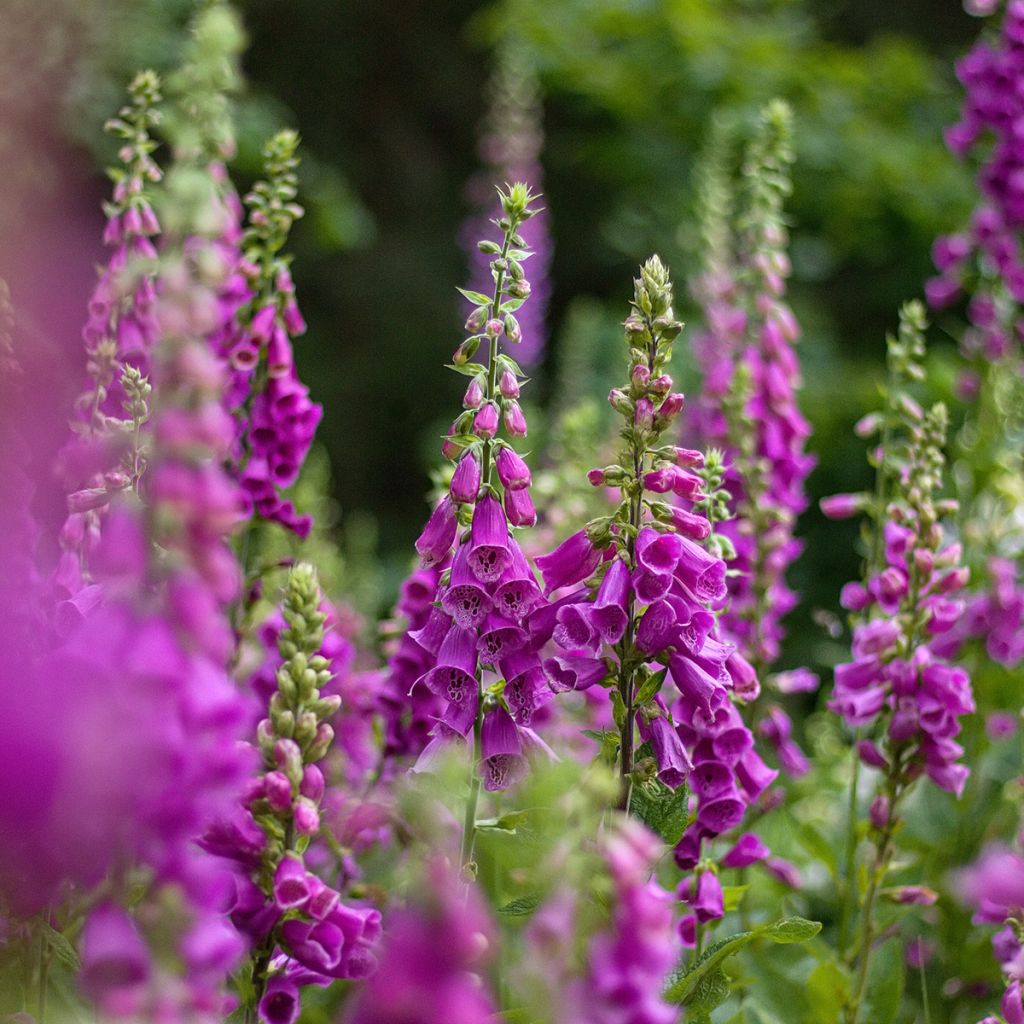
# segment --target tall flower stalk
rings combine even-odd
[[[877,480],[875,495],[836,495],[821,502],[826,515],[840,519],[866,510],[872,520],[872,542],[863,582],[847,584],[842,593],[842,604],[854,614],[853,661],[837,666],[829,707],[865,736],[856,744],[860,761],[881,773],[869,814],[871,848],[865,889],[860,898],[859,933],[847,955],[853,981],[845,1013],[848,1024],[856,1022],[864,992],[873,945],[878,936],[875,915],[877,897],[893,862],[900,807],[918,779],[925,774],[940,788],[960,796],[969,770],[958,761],[964,750],[956,741],[962,716],[975,710],[968,673],[947,663],[935,650],[935,640],[951,628],[963,610],[956,596],[967,581],[967,571],[960,566],[961,548],[945,541],[941,521],[955,511],[955,503],[941,498],[947,414],[941,403],[924,412],[906,389],[910,383],[923,378],[925,313],[920,303],[907,303],[901,311],[899,334],[888,339],[889,378],[884,412],[863,422],[861,433],[879,432],[881,441],[872,458]],[[853,876],[847,879],[847,902],[854,900]]]
[[[584,690],[598,683],[611,689],[622,806],[629,807],[632,786],[655,778],[672,790],[688,779],[698,799],[697,813],[676,848],[677,862],[687,871],[699,861],[702,841],[733,828],[742,818],[746,803],[757,797],[775,776],[753,751],[753,740],[732,703],[756,694],[756,678],[746,661],[718,636],[713,608],[726,595],[726,566],[704,510],[719,509],[718,497],[705,494],[701,452],[660,443],[682,410],[683,400],[666,371],[673,341],[683,326],[673,317],[670,275],[659,259],[653,256],[642,268],[625,328],[629,355],[629,384],[610,393],[609,402],[623,420],[620,462],[590,471],[593,485],[618,489],[618,503],[612,514],[594,519],[550,554],[537,559],[548,593],[574,588],[535,615],[530,627],[540,641],[551,637],[562,651],[543,662],[552,691]],[[651,758],[636,759],[638,735],[651,749]],[[716,491],[721,467],[717,464],[707,474]]]
[[[500,242],[481,240],[479,249],[491,256],[492,294],[462,291],[474,307],[465,324],[469,335],[454,353],[452,367],[468,379],[461,415],[454,421],[443,450],[456,464],[448,494],[439,502],[416,545],[425,565],[446,565],[455,543],[455,555],[439,582],[436,611],[414,638],[435,663],[417,682],[442,698],[446,706],[417,765],[424,767],[438,748],[456,739],[468,743],[471,754],[469,789],[465,810],[461,859],[464,868],[472,863],[480,788],[503,789],[520,777],[526,767],[526,747],[540,742],[528,727],[538,689],[527,648],[526,615],[540,598],[539,588],[510,529],[534,525],[536,517],[529,494],[530,472],[510,442],[498,436],[502,422],[509,439],[524,437],[528,428],[519,403],[521,371],[513,358],[500,351],[500,338],[516,345],[522,335],[515,313],[531,291],[522,266],[529,254],[518,228],[536,213],[533,195],[525,184],[518,183],[499,193],[503,215],[494,222],[503,235]],[[485,685],[485,670],[505,678]],[[472,361],[484,344],[487,363]]]

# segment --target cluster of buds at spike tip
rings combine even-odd
[[[611,403],[623,418],[620,462],[590,474],[593,484],[618,488],[621,499],[613,514],[594,520],[551,553],[537,559],[548,593],[574,588],[531,620],[535,642],[551,639],[561,650],[543,663],[550,687],[556,692],[602,684],[611,690],[613,716],[619,732],[619,761],[625,787],[651,784],[650,775],[673,790],[689,778],[698,800],[697,814],[676,852],[680,866],[689,869],[699,860],[702,841],[734,827],[775,776],[754,751],[752,738],[732,700],[749,698],[758,684],[750,666],[718,634],[714,609],[726,595],[726,566],[714,544],[708,512],[719,518],[725,513],[719,489],[722,468],[718,456],[710,473],[700,451],[660,443],[662,433],[671,427],[683,404],[666,372],[672,341],[682,328],[672,313],[672,289],[666,269],[656,256],[643,266],[625,329],[629,355],[629,384],[612,392]],[[634,762],[635,730],[651,748],[654,766]]]
[[[250,818],[227,827],[231,835],[207,834],[206,847],[238,860],[243,871],[230,919],[255,949],[253,970],[254,996],[262,1021],[280,1021],[282,1006],[298,1012],[300,975],[312,972],[322,985],[335,978],[361,978],[373,969],[372,951],[380,932],[380,914],[374,909],[343,904],[339,893],[306,868],[302,855],[320,828],[319,807],[325,791],[325,776],[318,763],[325,757],[335,735],[327,720],[339,709],[340,697],[320,695],[330,678],[329,660],[317,653],[323,646],[325,621],[315,569],[301,562],[289,574],[282,614],[286,625],[277,638],[281,661],[266,718],[260,722],[256,733],[265,771],[250,786],[245,803]]]
[[[904,388],[922,373],[924,313],[920,303],[910,303],[901,310],[900,335],[889,339],[890,380],[886,409],[880,421],[885,440],[872,457],[880,484],[876,495],[845,495],[846,506],[866,509],[873,519],[874,551],[863,582],[846,584],[841,603],[854,614],[853,661],[836,667],[834,690],[829,706],[852,727],[874,731],[858,745],[862,760],[885,773],[888,805],[883,828],[891,832],[897,801],[918,776],[925,774],[940,788],[960,794],[969,770],[958,762],[964,750],[955,742],[962,716],[974,710],[970,681],[964,669],[949,664],[941,653],[943,639],[963,613],[963,605],[957,596],[967,582],[968,572],[960,563],[961,547],[945,540],[941,521],[956,510],[955,502],[941,499],[947,414],[943,404],[924,411]]]
[[[524,773],[530,749],[544,746],[529,727],[534,710],[550,697],[527,627],[527,616],[542,600],[541,591],[511,530],[533,525],[536,517],[530,497],[531,474],[523,458],[500,435],[499,413],[511,438],[525,435],[526,427],[518,401],[522,375],[516,363],[499,349],[500,338],[513,342],[517,334],[514,315],[530,290],[521,268],[528,253],[518,232],[521,224],[536,213],[528,186],[517,183],[499,194],[503,215],[493,223],[502,233],[502,242],[481,241],[480,250],[492,255],[493,296],[461,291],[475,305],[467,329],[475,331],[457,350],[452,368],[469,378],[463,410],[445,441],[444,453],[456,463],[447,495],[439,502],[416,545],[425,567],[441,566],[434,607],[424,625],[409,635],[424,653],[423,671],[413,688],[425,688],[440,698],[444,708],[417,763],[420,771],[431,764],[440,748],[473,734],[474,756],[488,789],[504,789]],[[488,357],[486,364],[470,362],[485,340]],[[497,683],[484,687],[485,670],[499,676]]]
[[[264,176],[244,198],[249,224],[240,240],[241,251],[222,302],[230,316],[211,341],[230,369],[230,380],[224,403],[237,419],[237,435],[233,457],[236,472],[251,515],[280,524],[304,537],[309,532],[311,520],[297,514],[293,504],[281,494],[296,482],[322,415],[322,407],[312,401],[295,368],[292,340],[307,329],[296,302],[289,257],[283,251],[294,222],[304,214],[297,201],[298,134],[285,129],[269,139],[263,149]]]

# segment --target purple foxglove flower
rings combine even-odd
[[[293,811],[293,822],[296,832],[301,835],[314,836],[320,831],[320,820],[319,811],[315,804],[307,798],[300,796],[295,803]]]
[[[676,534],[682,546],[682,551],[676,569],[679,578],[694,591],[698,599],[705,601],[719,601],[726,596],[725,564],[722,560],[716,558],[695,542]]]
[[[485,713],[481,727],[481,756],[485,759],[502,755],[519,755],[522,751],[522,743],[517,725],[504,707],[497,705]]]
[[[423,531],[417,540],[415,545],[424,566],[431,566],[442,562],[448,555],[455,540],[457,529],[457,514],[455,506],[449,497],[445,497],[435,508]]]
[[[607,571],[599,587],[592,607],[591,622],[606,644],[612,645],[618,642],[623,635],[627,624],[626,610],[629,593],[629,570],[621,559],[616,558],[609,563]]]
[[[1020,980],[1014,979],[1006,990],[1001,1002],[1001,1008],[1002,1014],[1008,1024],[1024,1024],[1024,999],[1022,993]]]
[[[668,600],[658,600],[648,606],[640,620],[636,635],[635,641],[639,650],[652,657],[664,650],[673,640],[677,625],[676,614],[673,606]]]
[[[635,404],[633,418],[634,427],[642,431],[650,431],[653,425],[654,411],[653,405],[649,398],[639,398]]]
[[[479,408],[473,420],[473,433],[482,439],[489,439],[495,436],[498,426],[498,411],[496,405],[492,402],[487,402]]]
[[[717,875],[712,871],[708,870],[701,873],[698,878],[696,895],[692,902],[693,909],[699,922],[705,923],[710,920],[718,919],[724,916],[724,903],[722,887]]]
[[[531,498],[529,490],[524,488],[517,490],[506,489],[503,498],[503,504],[508,521],[512,526],[521,527],[531,527],[535,525],[537,520],[537,514]]]
[[[649,604],[662,599],[668,594],[672,586],[672,577],[666,573],[653,573],[641,568],[632,573],[631,584],[637,600],[642,604]]]
[[[452,618],[443,609],[432,606],[429,611],[427,621],[421,628],[409,631],[408,635],[413,641],[430,654],[436,655],[452,623]]]
[[[696,541],[706,540],[711,534],[711,524],[705,516],[673,506],[672,515],[673,524],[678,532]]]
[[[649,527],[641,530],[636,538],[635,551],[637,565],[651,574],[668,575],[673,573],[683,551],[682,539],[675,533],[661,533]]]
[[[805,668],[799,668],[775,674],[772,678],[775,687],[781,694],[808,693],[816,692],[820,686],[820,680],[817,675]]]
[[[591,621],[591,606],[583,603],[572,603],[560,607],[556,614],[556,624],[553,631],[553,639],[558,646],[568,651],[584,651],[595,656],[600,647],[600,638]]]
[[[495,459],[495,463],[500,481],[505,488],[511,490],[520,490],[528,488],[531,483],[531,475],[527,464],[515,450],[507,446],[502,446],[499,450]]]
[[[743,868],[766,858],[770,855],[770,851],[757,835],[751,833],[744,833],[721,860],[721,866],[728,868]]]
[[[298,986],[283,975],[274,975],[268,982],[258,1008],[261,1021],[265,1024],[296,1024],[302,1011]]]
[[[506,430],[511,437],[526,437],[528,428],[526,420],[518,401],[512,400],[504,403],[504,413],[503,417]]]
[[[678,934],[681,945],[685,948],[692,949],[696,948],[697,919],[695,915],[684,915],[680,920],[678,926]]]
[[[745,809],[743,801],[737,798],[725,797],[706,803],[701,803],[698,809],[697,822],[706,832],[712,835],[719,835],[737,826],[742,820]]]
[[[78,982],[91,999],[101,1004],[120,990],[129,989],[143,984],[150,976],[151,966],[149,953],[133,922],[121,908],[112,903],[102,903],[89,914],[83,930],[81,942],[81,969]]]
[[[693,767],[676,730],[666,718],[658,717],[650,723],[652,749],[658,766],[657,778],[664,784],[674,790],[684,783]]]
[[[469,563],[470,544],[462,544],[458,550],[452,565],[449,586],[441,598],[442,609],[454,618],[456,624],[464,628],[470,628],[479,624],[491,609],[492,605],[491,599],[478,580]]]
[[[477,502],[473,517],[468,558],[468,564],[477,579],[484,583],[494,583],[511,564],[512,557],[508,527],[501,505],[493,495],[487,494]]]
[[[499,660],[524,647],[528,638],[526,632],[514,623],[494,611],[487,616],[481,629],[478,644],[478,649],[481,661],[492,666],[497,665]]]
[[[585,530],[581,530],[568,538],[551,553],[536,558],[535,562],[541,573],[547,593],[578,583],[590,576],[601,562],[601,552],[593,546]]]
[[[932,906],[938,901],[939,895],[934,889],[919,885],[909,885],[896,887],[886,891],[885,895],[896,903],[925,906]]]
[[[783,884],[792,889],[800,889],[802,885],[802,879],[798,868],[792,863],[781,858],[770,857],[763,862],[765,868]]]
[[[232,973],[238,966],[246,951],[247,943],[232,923],[219,916],[208,918],[200,918],[180,940],[179,949],[189,972],[195,975],[217,973],[223,976]]]
[[[463,400],[463,407],[466,409],[476,410],[481,406],[484,400],[484,392],[482,384],[479,377],[474,377],[471,381],[466,390]]]
[[[667,493],[673,489],[675,473],[678,469],[674,466],[669,466],[650,471],[643,476],[643,489],[656,493]]]
[[[520,388],[519,383],[514,373],[507,368],[503,370],[499,379],[499,389],[503,397],[509,399],[517,399],[520,395]]]
[[[707,714],[711,714],[717,708],[722,706],[728,698],[723,686],[690,658],[679,652],[675,652],[671,655],[669,663],[671,676],[684,700],[695,704],[704,709]]]
[[[736,765],[736,774],[745,794],[751,802],[757,799],[777,777],[778,772],[768,767],[755,751],[749,750]]]
[[[570,690],[584,690],[598,683],[608,675],[608,667],[602,659],[570,654],[569,655],[552,657],[544,660],[543,668],[553,692],[558,693]]]
[[[318,972],[326,972],[337,966],[341,959],[345,938],[341,929],[329,921],[321,921],[310,924],[297,919],[283,921],[280,930],[280,934],[284,944],[291,956],[305,967]]]
[[[449,491],[452,502],[459,504],[473,503],[477,500],[481,481],[481,470],[479,460],[475,453],[471,450],[467,450],[462,456],[452,476]]]
[[[703,760],[695,763],[690,774],[689,783],[693,791],[701,801],[710,801],[726,795],[737,796],[732,770],[727,765],[718,760]]]
[[[542,600],[542,595],[527,561],[520,547],[514,540],[510,540],[511,563],[502,575],[493,597],[494,606],[500,613],[517,622],[527,615],[536,604]]]
[[[455,704],[465,704],[476,693],[477,637],[474,629],[461,626],[456,623],[449,630],[438,652],[436,665],[422,677],[425,685],[433,692]]]
[[[702,827],[696,822],[692,822],[685,830],[674,850],[674,859],[682,871],[691,871],[700,861],[702,840],[706,834]]]
[[[819,503],[822,513],[831,520],[847,519],[857,515],[863,507],[863,499],[861,495],[855,494],[836,494],[821,499]]]
[[[275,903],[281,912],[301,908],[309,901],[311,894],[310,878],[301,859],[293,856],[285,856],[279,864],[274,874],[273,889]]]
[[[728,658],[726,664],[732,681],[733,691],[739,699],[749,702],[757,699],[760,693],[760,685],[753,667],[747,661],[739,652],[733,652]]]
[[[749,730],[743,723],[732,728],[728,728],[712,737],[711,743],[715,756],[728,765],[733,766],[753,748],[753,738]]]
[[[1017,727],[1017,717],[1009,712],[1001,712],[997,711],[988,715],[985,722],[986,733],[989,739],[994,742],[1006,740],[1015,734]]]

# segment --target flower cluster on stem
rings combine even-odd
[[[857,747],[861,761],[880,772],[880,782],[870,810],[872,853],[860,918],[860,937],[850,954],[856,977],[847,1014],[851,1022],[856,1018],[874,938],[874,903],[893,858],[900,805],[918,778],[926,774],[939,788],[960,795],[969,769],[959,761],[964,749],[956,742],[962,716],[975,710],[969,677],[963,669],[950,664],[936,652],[934,639],[949,630],[963,612],[957,595],[967,581],[959,545],[945,542],[941,519],[955,511],[955,503],[941,499],[947,414],[941,403],[925,412],[905,389],[910,382],[923,378],[925,313],[920,303],[907,303],[901,311],[899,335],[888,339],[889,379],[884,413],[862,420],[861,434],[881,433],[880,443],[872,457],[878,483],[876,495],[837,495],[821,501],[825,514],[837,519],[868,510],[873,520],[873,541],[864,581],[844,586],[841,603],[854,614],[853,660],[835,667],[835,684],[829,705],[849,726],[866,734]]]
[[[463,864],[472,860],[476,808],[482,781],[489,790],[503,789],[521,777],[527,766],[527,747],[540,743],[529,728],[531,713],[542,697],[543,684],[537,656],[530,653],[525,619],[542,595],[511,529],[532,526],[537,518],[529,494],[531,479],[528,467],[511,443],[498,435],[502,421],[509,439],[524,437],[528,429],[518,401],[522,374],[515,360],[498,349],[501,337],[515,345],[521,336],[515,312],[530,293],[523,266],[529,253],[518,228],[536,213],[529,187],[518,183],[499,193],[503,215],[494,223],[502,233],[502,242],[480,241],[480,250],[491,256],[492,294],[462,291],[474,307],[465,324],[469,335],[453,354],[453,368],[468,379],[461,415],[454,421],[444,444],[443,453],[456,464],[447,495],[438,503],[416,545],[425,566],[452,564],[441,574],[434,607],[426,624],[413,637],[433,662],[416,683],[442,698],[444,708],[417,765],[423,769],[439,749],[455,739],[470,743],[472,767],[464,830]],[[486,364],[472,361],[483,344],[487,350]],[[500,677],[485,688],[484,671]]]

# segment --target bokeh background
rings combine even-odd
[[[326,409],[321,433],[340,510],[340,542],[372,565],[380,580],[370,599],[386,607],[423,520],[439,438],[459,405],[460,381],[443,368],[461,335],[457,285],[468,283],[467,257],[459,241],[470,207],[466,185],[480,167],[479,140],[498,48],[510,40],[536,75],[543,106],[543,187],[554,243],[545,353],[529,390],[534,455],[544,459],[544,423],[587,390],[601,395],[619,369],[618,333],[636,264],[656,250],[673,269],[684,319],[694,321],[684,282],[699,270],[693,207],[695,166],[714,115],[743,120],[776,95],[789,101],[795,112],[797,160],[792,200],[792,301],[803,326],[804,405],[820,464],[809,484],[814,496],[857,487],[867,476],[862,444],[849,433],[853,421],[874,404],[886,330],[894,327],[898,303],[921,294],[933,238],[960,225],[971,201],[970,175],[943,147],[942,128],[955,120],[960,93],[952,66],[981,28],[954,0],[492,0],[377,0],[367,3],[314,0],[239,0],[250,38],[235,173],[242,189],[258,174],[260,142],[276,128],[295,125],[303,137],[302,198],[308,213],[293,233],[294,275],[310,330],[297,347],[301,374]],[[0,38],[1,234],[15,297],[61,282],[35,327],[42,359],[80,360],[79,324],[100,247],[105,165],[114,155],[99,126],[120,106],[126,81],[139,66],[173,67],[192,3],[187,0],[3,0]],[[830,661],[807,646],[824,641],[819,609],[834,608],[839,586],[858,572],[854,527],[824,523],[813,507],[800,525],[808,553],[791,576],[806,600],[792,619],[790,663]],[[953,350],[939,320],[932,354],[940,393],[952,379]],[[692,386],[684,337],[677,372]]]

